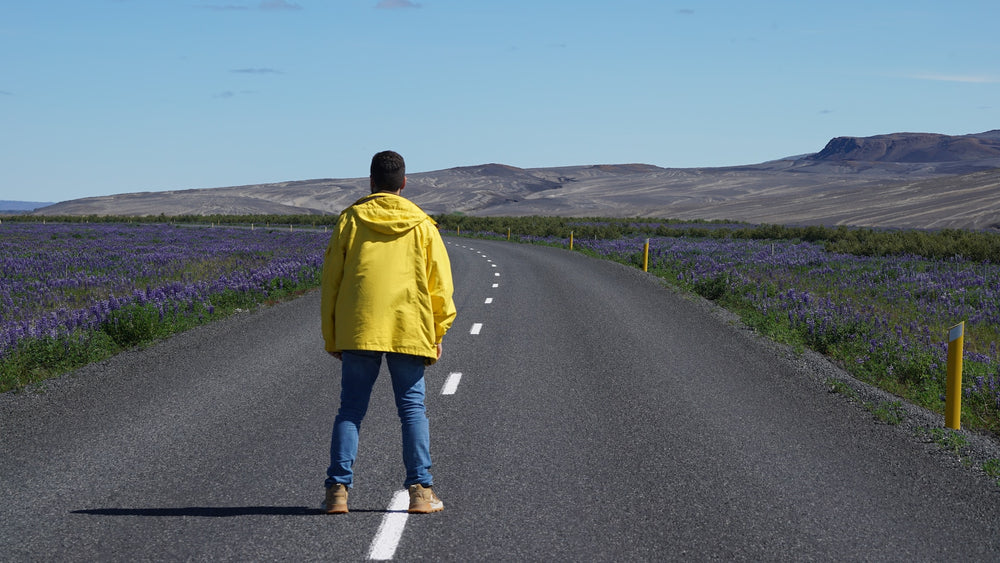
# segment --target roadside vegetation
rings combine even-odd
[[[478,217],[459,214],[433,216],[442,230],[506,238],[508,230],[516,237],[567,238],[572,231],[577,239],[608,239],[644,236],[771,240],[797,240],[822,244],[827,251],[864,256],[896,256],[910,254],[932,259],[959,258],[972,261],[988,261],[1000,265],[1000,234],[992,232],[947,229],[936,231],[810,226],[758,225],[728,221],[668,220],[636,218],[500,217]],[[3,223],[23,222],[30,223],[42,222],[61,223],[196,224],[218,226],[251,226],[274,229],[329,228],[336,224],[337,214],[297,215],[203,215],[123,217],[115,216],[69,216],[43,217],[28,215],[13,215],[0,217]]]
[[[5,281],[0,288],[0,392],[20,388],[112,356],[129,348],[146,345],[199,324],[293,296],[317,285],[328,235],[321,232],[278,229],[188,228],[159,224],[116,222],[80,223],[33,223],[3,221],[0,225],[0,276]]]
[[[609,219],[603,218],[532,217],[478,217],[453,214],[435,217],[441,229],[469,234],[478,234],[506,239],[507,233],[525,240],[532,237],[568,240],[571,231],[577,240],[603,240],[648,237],[774,241],[789,240],[821,244],[824,251],[872,257],[914,255],[930,259],[960,259],[976,262],[989,261],[1000,265],[1000,233],[949,229],[935,231],[813,226],[759,225],[727,221],[681,220],[664,220],[644,218]]]

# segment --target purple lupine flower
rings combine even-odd
[[[299,269],[319,269],[329,234],[298,231],[290,233],[265,230],[180,228],[164,225],[87,224],[49,224],[3,223],[0,239],[0,271],[5,279],[0,289],[0,358],[25,338],[66,336],[76,330],[98,327],[113,312],[126,306],[153,303],[162,321],[164,313],[207,300],[208,293],[226,290],[259,291],[283,276],[288,277],[287,283],[302,281]],[[293,264],[296,270],[270,268],[272,262]],[[257,281],[229,284],[230,277]],[[209,283],[214,278],[222,282]]]

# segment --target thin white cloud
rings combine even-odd
[[[228,4],[226,5],[208,5],[202,6],[202,8],[217,11],[243,11],[251,9],[244,5],[238,5]]]
[[[417,8],[423,7],[421,4],[413,2],[410,0],[380,0],[375,7],[378,9],[394,9]]]
[[[966,83],[1000,83],[1000,76],[994,75],[979,75],[967,74],[963,75],[957,74],[925,73],[917,73],[913,74],[905,75],[906,78],[921,80]]]
[[[260,3],[260,8],[264,10],[301,10],[302,6],[301,5],[283,0],[266,0]]]
[[[282,10],[291,11],[299,10],[303,9],[301,5],[285,0],[265,0],[254,6],[243,4],[209,4],[200,7],[216,11],[245,11],[255,9],[274,11]]]
[[[680,15],[694,15],[695,11],[692,9],[688,9],[684,8],[686,9],[679,9],[675,12]]]
[[[235,73],[248,74],[283,74],[283,72],[279,70],[270,68],[242,68],[240,69],[233,69],[229,72]]]
[[[249,95],[256,94],[258,91],[250,90],[243,90],[236,92],[229,90],[227,90],[214,95],[213,94],[213,98],[225,99],[229,99],[237,96],[238,95]]]

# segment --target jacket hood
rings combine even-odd
[[[407,199],[395,194],[381,193],[367,196],[354,203],[351,208],[360,223],[376,231],[385,234],[402,234],[412,229],[424,221],[428,221],[432,224],[436,224],[427,214],[416,205]]]

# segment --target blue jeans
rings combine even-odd
[[[403,460],[406,470],[405,488],[415,483],[430,487],[433,483],[429,470],[431,466],[429,447],[429,426],[425,406],[424,357],[406,354],[363,351],[344,351],[342,355],[341,404],[333,426],[330,454],[331,463],[327,471],[326,488],[340,482],[351,488],[353,480],[353,465],[357,454],[360,425],[367,411],[372,390],[380,370],[384,353],[390,373],[396,406],[401,423]]]

